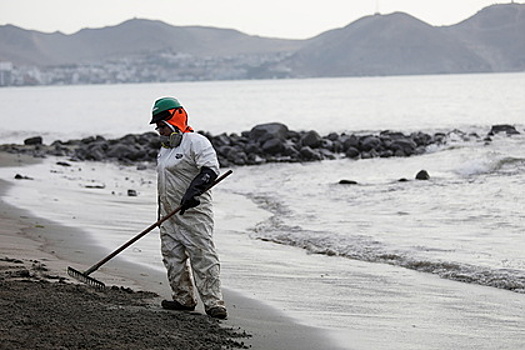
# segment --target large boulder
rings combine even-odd
[[[108,146],[106,142],[99,141],[101,142],[94,142],[87,147],[86,146],[85,159],[87,160],[102,161],[106,159],[106,152],[108,148]]]
[[[140,157],[138,148],[134,145],[125,143],[119,143],[109,147],[106,154],[110,158],[114,158],[120,160],[128,159],[129,160],[136,160]]]
[[[432,136],[428,134],[421,132],[411,133],[410,137],[417,145],[418,146],[427,146],[431,144],[432,142]]]
[[[272,155],[276,155],[282,153],[285,148],[285,141],[282,140],[277,138],[271,138],[264,142],[264,143],[261,148],[263,152]]]
[[[349,147],[346,151],[345,153],[346,157],[355,159],[359,157],[360,156],[360,152],[357,148],[353,147]]]
[[[321,136],[315,131],[313,130],[305,133],[300,139],[300,145],[303,147],[318,148],[321,146],[322,140]]]
[[[232,144],[231,143],[230,139],[226,133],[221,133],[223,134],[220,134],[211,138],[210,140],[214,147],[218,148],[222,146],[229,146]]]
[[[393,141],[390,146],[390,148],[394,153],[397,156],[409,156],[413,155],[416,151],[417,145],[413,140],[409,139],[400,139]]]
[[[28,138],[24,140],[24,144],[27,145],[42,145],[43,143],[43,138],[40,136],[36,136],[34,137]]]
[[[285,140],[287,136],[289,130],[287,126],[281,123],[270,123],[257,125],[251,129],[248,136],[250,140],[254,140],[258,142],[265,141],[269,139],[273,138],[281,140]]]
[[[358,136],[357,136],[353,134],[349,135],[342,135],[340,139],[341,143],[342,142],[344,152],[350,148],[353,148],[358,149],[360,144],[360,140]]]
[[[361,140],[359,149],[362,151],[366,152],[370,152],[373,150],[377,151],[381,149],[382,145],[382,142],[380,138],[374,135],[370,136],[366,136]]]
[[[318,161],[323,159],[323,156],[317,151],[307,146],[305,146],[300,149],[300,154],[301,160],[308,161]]]

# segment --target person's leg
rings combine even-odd
[[[221,290],[220,273],[220,264],[219,259],[212,237],[212,231],[208,225],[198,223],[193,226],[191,232],[187,231],[183,232],[185,241],[184,242],[189,256],[195,282],[196,288],[204,305],[206,311],[216,307],[225,308]]]
[[[164,229],[161,229],[161,249],[163,257],[163,261],[167,271],[168,280],[172,290],[173,296],[173,300],[188,308],[194,308],[197,303],[196,301],[192,276],[190,267],[188,261],[188,256],[184,247],[181,242],[173,238],[174,234],[168,232]]]

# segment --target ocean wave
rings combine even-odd
[[[331,235],[321,232],[306,230],[299,226],[291,226],[284,224],[281,218],[284,213],[289,212],[285,206],[263,196],[253,197],[262,207],[277,214],[258,224],[253,228],[253,239],[301,248],[311,254],[319,254],[373,263],[378,263],[391,265],[440,276],[442,278],[459,282],[487,286],[525,294],[525,271],[510,269],[499,269],[450,261],[433,260],[426,258],[415,257],[412,253],[393,250],[381,242],[365,235],[351,235],[347,236]]]
[[[467,161],[455,170],[459,175],[466,176],[497,174],[502,175],[516,175],[525,172],[525,158],[509,156],[498,156],[492,155],[484,158],[471,159]]]
[[[502,172],[509,174],[514,174],[521,173],[525,172],[525,158],[511,157],[504,157],[498,161],[495,167],[495,171]]]
[[[452,262],[424,260],[412,257],[396,252],[387,252],[381,243],[362,236],[351,237],[347,240],[353,241],[335,245],[332,238],[327,236],[321,237],[312,237],[298,227],[285,227],[279,226],[278,233],[269,231],[260,227],[254,230],[256,234],[256,239],[274,243],[287,245],[303,249],[312,254],[320,254],[374,263],[382,263],[405,268],[421,272],[435,274],[442,278],[465,283],[475,284],[497,288],[525,294],[525,275],[523,271],[507,269],[496,269]],[[298,232],[305,237],[298,236]]]

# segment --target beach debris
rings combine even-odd
[[[48,274],[49,270],[40,260],[24,260],[8,257],[0,258],[0,280],[23,280],[21,281],[36,280],[42,281],[49,280],[54,280],[63,281],[64,277],[57,276]]]
[[[343,179],[339,181],[339,184],[346,185],[357,185],[358,183],[357,181],[351,180],[349,180]]]
[[[23,264],[24,262],[22,260],[14,258],[4,257],[6,258],[0,258],[0,261],[8,262],[16,264]]]
[[[120,291],[121,291],[128,294],[132,294],[136,293],[134,290],[128,287],[120,286],[113,285],[112,287],[111,285],[111,290]],[[152,295],[157,296],[157,294],[151,292]]]
[[[8,271],[7,275],[12,278],[27,278],[31,277],[31,275],[30,271],[24,268],[23,269],[11,270],[13,271]]]
[[[38,271],[49,271],[49,270],[46,266],[46,265],[41,262],[37,260],[34,260],[32,263],[32,269]]]
[[[66,162],[65,162],[60,161],[55,164],[66,167],[70,167],[72,165]]]
[[[430,178],[430,177],[429,173],[425,170],[420,170],[416,175],[416,180],[429,180]]]
[[[93,183],[89,183],[84,185],[83,187],[85,188],[92,189],[103,189],[107,186],[106,185],[102,183],[98,183],[94,182]]]
[[[18,180],[34,180],[34,179],[28,176],[25,176],[20,174],[16,174],[14,178]]]

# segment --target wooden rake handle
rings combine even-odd
[[[134,243],[167,220],[177,213],[182,209],[182,206],[179,206],[171,212],[148,227],[125,243],[115,250],[110,254],[84,272],[85,275],[88,275],[99,269],[100,267],[120,253]],[[223,180],[233,172],[232,170],[229,170],[223,174],[216,179],[205,191],[205,192],[209,190],[219,183]]]

